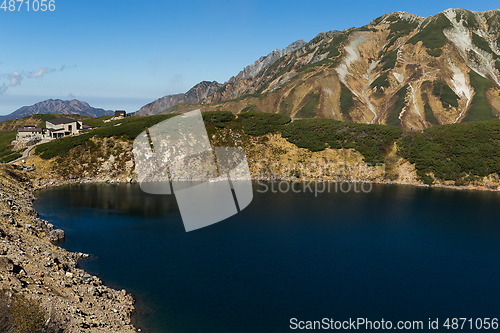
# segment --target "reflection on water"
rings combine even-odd
[[[324,193],[317,196],[301,186],[301,193],[259,193],[263,186],[254,183],[254,200],[247,209],[229,219],[193,232],[185,233],[174,196],[156,196],[143,193],[136,184],[116,185],[83,185],[50,189],[39,192],[35,207],[41,215],[66,231],[65,249],[93,254],[93,258],[81,263],[82,268],[100,276],[106,284],[130,290],[137,299],[137,323],[146,332],[287,332],[292,316],[301,320],[320,320],[324,317],[340,320],[361,317],[376,320],[422,320],[427,323],[428,318],[466,317],[473,318],[498,317],[500,310],[500,227],[498,216],[499,193],[398,186],[373,186],[371,193]]]
[[[178,212],[178,208],[172,195],[158,196],[147,194],[141,191],[139,185],[135,184],[98,184],[94,185],[75,185],[51,189],[39,192],[44,196],[51,196],[56,199],[63,195],[65,199],[65,205],[73,207],[82,207],[120,212],[136,216],[160,216],[166,213],[172,212],[173,213]]]

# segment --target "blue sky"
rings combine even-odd
[[[499,3],[491,0],[465,1],[318,1],[310,2],[290,0],[286,1],[193,1],[61,0],[55,0],[55,11],[27,11],[25,2],[19,11],[0,10],[0,114],[7,114],[24,105],[30,105],[48,98],[70,99],[75,98],[86,101],[93,106],[108,109],[124,109],[131,112],[163,95],[184,92],[201,80],[224,82],[252,62],[276,48],[283,48],[297,39],[311,40],[320,32],[365,25],[375,18],[386,13],[401,10],[422,16],[430,16],[448,8],[457,7],[472,10],[487,10],[497,8]]]

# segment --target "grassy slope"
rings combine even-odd
[[[308,100],[306,104],[299,111],[296,116],[296,117],[301,118],[311,118],[316,116],[317,114],[316,109],[319,103],[320,95],[320,93],[315,93],[311,92],[303,99]]]

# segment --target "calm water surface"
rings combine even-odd
[[[109,286],[126,289],[137,298],[135,324],[145,332],[290,332],[290,319],[307,320],[365,318],[372,320],[421,320],[427,325],[429,318],[443,322],[448,318],[500,318],[500,197],[498,193],[421,188],[395,185],[375,186],[370,193],[330,193],[315,195],[311,193],[258,193],[263,187],[255,183],[253,201],[248,208],[231,218],[206,228],[186,233],[174,197],[144,194],[136,184],[67,186],[38,192],[35,206],[41,216],[66,231],[65,249],[92,254],[91,258],[80,262],[80,267],[98,276]]]

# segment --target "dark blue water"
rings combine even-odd
[[[307,321],[328,318],[341,321],[361,317],[374,321],[383,319],[392,321],[421,320],[427,327],[429,318],[439,318],[441,324],[448,318],[498,318],[500,314],[500,197],[498,193],[421,188],[406,186],[374,186],[371,193],[324,193],[317,196],[311,193],[254,193],[254,200],[247,209],[229,219],[186,234],[173,196],[156,196],[142,193],[137,185],[82,185],[49,189],[38,193],[35,207],[43,217],[66,231],[65,249],[93,254],[91,258],[81,262],[80,267],[99,276],[108,285],[129,290],[137,300],[136,325],[147,332],[290,332],[290,318]],[[264,188],[254,183],[254,190]]]

